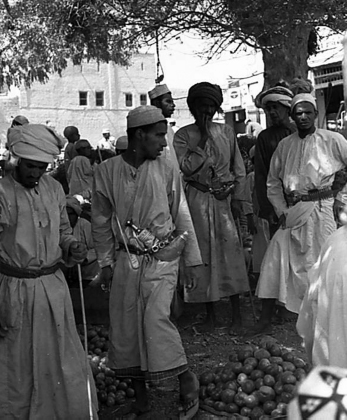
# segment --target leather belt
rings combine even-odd
[[[334,191],[329,188],[325,188],[327,189],[322,189],[320,190],[316,189],[310,190],[309,189],[308,194],[299,194],[295,193],[285,194],[285,197],[287,202],[289,206],[293,206],[294,205],[298,202],[302,201],[306,202],[311,201],[320,201],[326,199],[328,199],[334,197]]]
[[[19,278],[36,278],[54,273],[60,268],[60,262],[54,265],[49,267],[45,267],[38,269],[32,269],[16,267],[12,266],[8,264],[2,260],[0,260],[0,273],[1,273],[7,276]]]
[[[209,192],[211,191],[210,187],[197,181],[191,180],[186,182],[188,183],[187,184],[191,185],[191,186],[200,191],[205,192],[203,193]]]

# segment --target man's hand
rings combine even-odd
[[[200,117],[199,115],[196,119],[196,125],[197,125],[199,129],[201,134],[201,138],[198,144],[198,146],[202,149],[206,148],[205,147],[206,142],[209,136],[209,121],[206,115],[204,114]]]
[[[234,220],[239,219],[242,213],[242,205],[241,201],[236,199],[232,199],[231,202],[231,209],[233,216]]]
[[[110,292],[113,274],[113,270],[111,266],[110,265],[102,268],[99,280],[100,285],[102,290],[107,293]]]
[[[345,205],[344,203],[337,199],[334,200],[333,209],[334,217],[336,221],[339,221],[339,216],[340,212],[344,209]]]
[[[74,261],[79,264],[83,262],[87,256],[88,251],[86,246],[85,244],[81,242],[76,241],[71,244],[69,249],[69,253]]]
[[[185,275],[186,279],[185,281],[185,285],[184,285],[188,292],[190,292],[196,289],[197,287],[197,279],[198,277],[196,271],[203,265],[198,265],[200,266],[193,266],[185,267]]]

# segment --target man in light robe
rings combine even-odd
[[[243,250],[241,246],[231,207],[236,214],[240,214],[244,191],[246,172],[233,130],[229,125],[211,122],[213,117],[222,104],[223,98],[220,87],[203,81],[189,88],[187,101],[189,108],[195,119],[195,123],[182,128],[175,134],[174,145],[183,178],[186,183],[186,195],[196,232],[204,265],[192,269],[186,268],[183,273],[183,277],[192,275],[197,281],[198,285],[195,290],[185,290],[185,302],[206,302],[207,316],[204,328],[210,329],[219,326],[214,309],[214,303],[225,297],[230,297],[232,308],[232,330],[241,329],[241,318],[239,300],[239,294],[248,290],[247,281],[247,274]]]
[[[8,140],[11,153],[17,160],[17,166],[12,174],[0,180],[0,389],[0,419],[7,419],[88,419],[90,406],[96,419],[97,401],[91,371],[87,368],[85,354],[76,328],[69,290],[59,264],[62,259],[71,264],[79,263],[85,259],[86,249],[72,235],[65,207],[65,196],[60,184],[45,173],[47,166],[60,152],[64,139],[44,125],[27,124],[9,129]],[[88,386],[91,387],[91,407],[88,398]]]
[[[152,90],[148,92],[149,98],[150,96],[151,105],[155,106],[161,110],[164,116],[167,120],[170,119],[174,112],[175,108],[175,104],[171,92],[166,84],[156,85]],[[169,123],[167,126],[167,137],[166,135],[167,145],[164,151],[163,156],[164,156],[172,160],[172,161],[178,169],[178,164],[175,150],[173,146],[174,135],[175,133],[171,125]]]
[[[334,191],[331,189],[335,173],[347,165],[347,141],[342,135],[326,130],[316,128],[314,123],[317,113],[315,98],[309,93],[295,95],[291,107],[291,114],[298,131],[282,140],[273,155],[267,182],[268,197],[279,219],[280,228],[272,238],[263,261],[256,295],[263,299],[260,321],[252,333],[265,333],[271,331],[271,321],[274,305],[277,299],[291,312],[298,313],[308,284],[307,273],[316,261],[323,244],[328,237],[336,228],[333,212],[346,201],[346,187],[339,192],[334,203]]]
[[[69,191],[70,195],[82,195],[83,198],[90,200],[91,196],[94,172],[93,167],[91,163],[92,153],[92,148],[88,140],[82,139],[75,143],[75,148],[77,155],[71,162],[67,174],[67,179],[69,183]]]
[[[196,413],[198,406],[198,382],[196,376],[189,371],[185,354],[178,331],[170,319],[170,306],[177,283],[180,249],[175,247],[184,245],[184,232],[188,232],[187,244],[182,255],[187,266],[196,266],[202,262],[186,200],[183,191],[179,173],[170,160],[161,156],[166,144],[167,122],[161,111],[153,106],[141,106],[129,112],[127,119],[128,148],[124,153],[101,163],[95,170],[92,206],[92,232],[99,263],[102,269],[101,280],[106,286],[112,278],[110,294],[110,347],[108,357],[109,365],[115,372],[117,377],[132,377],[136,396],[136,404],[132,411],[139,415],[149,411],[145,380],[164,380],[178,375],[182,407],[181,418],[190,418]],[[187,279],[186,288],[195,288],[195,282]],[[161,255],[162,251],[172,253],[171,257]]]

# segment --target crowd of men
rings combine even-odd
[[[253,240],[253,271],[260,273],[256,293],[263,300],[260,320],[248,336],[271,333],[273,313],[277,303],[279,313],[299,314],[298,330],[304,339],[309,358],[316,364],[334,364],[347,368],[347,358],[334,348],[344,349],[347,339],[344,317],[343,279],[345,270],[343,255],[347,242],[344,226],[337,231],[337,217],[346,202],[347,186],[334,183],[336,173],[347,167],[347,140],[339,134],[315,127],[317,108],[314,96],[307,92],[295,94],[281,83],[263,92],[258,99],[269,120],[269,128],[263,129],[249,121],[249,133],[255,143],[248,153],[254,165],[246,168],[236,135],[230,125],[213,122],[214,115],[221,110],[223,95],[220,86],[203,81],[192,86],[187,93],[187,104],[195,122],[174,132],[168,121],[175,109],[172,93],[166,85],[158,85],[148,93],[152,104],[131,109],[127,117],[127,135],[115,140],[105,128],[94,154],[89,140],[81,139],[77,127],[67,126],[62,137],[48,126],[30,123],[25,117],[17,116],[7,134],[12,171],[0,180],[0,398],[0,418],[75,419],[97,418],[97,400],[90,370],[84,363],[83,349],[76,330],[68,287],[62,270],[80,264],[84,280],[110,293],[110,343],[108,365],[118,377],[132,378],[137,400],[125,416],[152,416],[145,382],[179,377],[180,419],[191,419],[198,410],[199,384],[196,374],[190,370],[179,333],[171,315],[171,304],[179,286],[187,303],[205,303],[207,314],[200,327],[209,331],[223,326],[216,315],[215,305],[222,298],[229,298],[231,306],[230,333],[241,334],[243,330],[239,295],[250,290],[239,222],[245,214]],[[57,170],[47,174],[47,167],[61,151],[66,142],[64,162]]]

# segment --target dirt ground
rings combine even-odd
[[[297,334],[295,328],[295,319],[284,323],[275,322],[272,336],[265,336],[247,340],[242,336],[230,335],[227,326],[230,321],[231,313],[230,305],[228,300],[221,300],[216,306],[218,318],[225,324],[226,328],[216,330],[211,333],[199,333],[199,324],[205,313],[204,304],[185,304],[184,313],[177,322],[190,367],[198,375],[205,371],[227,363],[230,353],[243,344],[251,342],[258,345],[261,340],[274,340],[279,344],[293,351],[302,358],[306,360],[306,356],[302,347],[300,338]],[[178,419],[178,379],[162,383],[152,384],[149,388],[149,394],[153,411],[157,414],[151,415],[151,420],[171,420]],[[243,326],[245,332],[254,325],[254,318],[249,296],[244,296],[241,300],[241,306],[243,317]],[[118,407],[102,407],[100,414],[100,420],[109,420],[117,418]],[[220,419],[224,417],[212,415],[201,409],[193,419],[202,420]],[[260,313],[260,301],[254,297],[254,305],[256,313]]]

